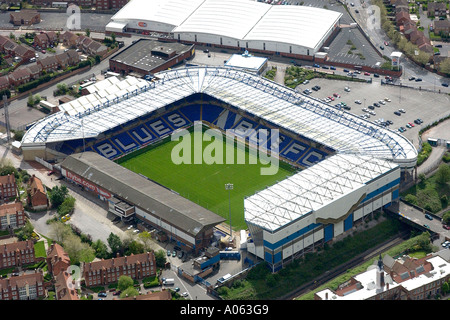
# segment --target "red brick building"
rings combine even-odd
[[[71,300],[69,301],[79,300],[78,293],[77,295],[77,290],[73,287],[69,287],[70,279],[71,281],[70,276],[68,272],[64,271],[55,276],[55,286],[56,300]]]
[[[117,283],[120,276],[125,275],[130,277],[133,279],[142,279],[142,278],[156,275],[156,266],[155,257],[153,252],[148,252],[146,253],[109,259],[84,264],[83,269],[83,276],[87,287],[94,286],[107,285],[111,283]]]
[[[10,228],[14,229],[22,227],[25,225],[26,218],[23,206],[21,202],[17,201],[18,202],[4,204],[0,205],[0,230]]]
[[[125,6],[128,2],[128,0],[97,0],[96,6],[97,10],[116,10],[120,9]]]
[[[45,297],[44,281],[42,272],[36,272],[32,274],[26,274],[19,276],[9,278],[5,279],[0,279],[0,300],[33,300],[37,299],[41,297]]]
[[[21,68],[23,69],[18,69],[12,72],[9,76],[10,87],[11,86],[16,87],[26,83],[30,81],[31,79],[31,74],[28,68]]]
[[[48,250],[46,259],[48,267],[48,272],[53,274],[54,277],[58,275],[62,272],[66,272],[70,265],[70,259],[68,255],[64,250],[61,245],[54,242]]]
[[[0,176],[0,200],[2,201],[9,200],[9,199],[17,197],[18,192],[17,191],[17,186],[16,182],[15,177],[14,175],[7,175],[5,176]]]
[[[34,248],[34,243],[31,239],[27,241],[24,241],[7,244],[0,245],[0,269],[9,268],[31,264],[36,263]]]
[[[28,193],[28,203],[33,209],[37,210],[47,208],[49,203],[46,191],[43,185],[41,180],[34,175],[30,178],[29,182]]]

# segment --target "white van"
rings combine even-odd
[[[174,285],[174,279],[172,278],[166,278],[163,282],[164,285]]]

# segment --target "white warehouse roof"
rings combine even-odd
[[[296,174],[249,197],[244,200],[246,222],[260,226],[268,230],[273,231],[293,221],[310,212],[315,211],[352,192],[379,176],[399,166],[392,162],[374,158],[370,156],[337,154],[322,161]]]
[[[322,9],[314,7],[299,6],[276,5],[271,7],[258,23],[249,31],[244,40],[252,40],[269,41],[297,45],[313,49],[316,48],[323,38],[332,27],[337,24],[342,14],[336,11]]]
[[[261,41],[291,44],[317,50],[324,38],[338,22],[342,14],[336,11],[313,7],[288,5],[272,5],[260,2],[247,0],[192,0],[188,1],[180,0],[133,0],[111,18],[112,22],[106,27],[114,31],[117,27],[118,22],[121,29],[124,23],[140,22],[143,30],[170,32],[176,34],[205,34],[231,38],[240,41]]]
[[[207,0],[195,11],[179,26],[172,31],[175,33],[198,33],[211,34],[229,37],[235,39],[244,39],[246,35],[271,8],[273,6],[263,3],[244,0]],[[277,25],[281,24],[280,20]]]
[[[130,20],[146,22],[150,21],[175,27],[180,25],[198,6],[204,2],[204,0],[191,0],[187,1],[183,0],[132,0],[119,11],[111,18],[114,21],[130,21]]]

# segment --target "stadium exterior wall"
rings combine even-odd
[[[184,232],[173,224],[166,220],[156,216],[149,212],[141,208],[133,202],[133,199],[126,199],[125,201],[133,205],[135,209],[135,217],[140,220],[166,233],[171,241],[175,241],[181,248],[187,252],[192,251],[198,252],[200,249],[205,248],[211,244],[206,239],[210,239],[213,234],[213,229],[205,230],[196,237],[193,237]],[[94,182],[87,179],[83,178],[72,172],[67,168],[61,168],[62,176],[70,183],[83,187],[87,192],[91,192],[101,200],[109,204],[111,202],[110,197],[122,198],[118,195],[114,194],[109,190],[106,190],[98,185]]]
[[[316,211],[312,211],[274,231],[264,229],[259,226],[247,222],[252,238],[253,243],[247,243],[248,251],[266,261],[274,273],[280,270],[285,263],[311,250],[316,246],[335,239],[343,235],[362,219],[377,210],[390,206],[393,202],[397,202],[399,198],[400,172],[400,166],[391,171],[371,181],[362,187],[332,202]]]

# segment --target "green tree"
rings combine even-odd
[[[116,235],[111,232],[107,239],[108,245],[110,247],[111,253],[114,256],[122,250],[123,246],[122,241],[119,236]]]
[[[110,255],[108,250],[108,246],[101,240],[99,239],[92,243],[91,247],[95,250],[95,254],[97,258],[104,259],[108,259]]]
[[[130,287],[125,290],[121,292],[120,297],[121,298],[131,297],[138,296],[139,294],[139,293],[134,287]]]
[[[143,253],[144,251],[144,245],[141,243],[135,240],[132,240],[128,245],[125,252],[126,255],[137,254]]]
[[[144,246],[144,250],[148,251],[152,249],[152,243],[153,243],[151,234],[147,231],[142,231],[144,232],[139,233],[138,237],[141,242],[142,240],[142,242]]]
[[[156,266],[160,268],[163,268],[165,265],[167,261],[165,252],[163,252],[165,251],[161,249],[155,252],[155,256]]]
[[[79,237],[72,233],[64,238],[63,246],[65,250],[69,256],[72,264],[78,264],[81,262],[91,262],[95,257],[95,253],[94,249],[90,247],[88,243],[83,243]]]
[[[450,58],[445,58],[439,65],[439,71],[448,75],[450,75]]]
[[[73,210],[75,205],[75,198],[69,195],[70,196],[66,196],[64,200],[58,208],[57,211],[60,217],[66,215],[66,214],[70,214]]]
[[[134,283],[133,279],[129,276],[123,275],[119,277],[118,284],[118,290],[123,291],[131,287],[133,287]]]
[[[86,36],[89,37],[90,37],[91,32],[89,28],[88,27],[85,31]]]
[[[95,64],[99,64],[101,61],[101,56],[100,55],[96,55],[94,58],[95,60]]]
[[[71,234],[71,227],[59,221],[55,221],[57,222],[53,222],[50,226],[50,234],[51,238],[57,242],[62,243],[63,243],[66,238]]]
[[[442,217],[442,222],[447,225],[450,225],[450,211],[448,211],[444,213]]]
[[[66,186],[62,186],[60,187],[56,186],[52,188],[50,192],[50,200],[52,204],[53,208],[57,208],[63,203],[65,199],[68,194],[68,190]]]
[[[445,184],[450,181],[450,166],[447,164],[441,164],[435,175],[436,181],[437,183],[441,184]]]
[[[448,282],[444,282],[442,285],[442,294],[444,294],[444,295],[448,293],[449,291],[450,293],[450,286]]]

